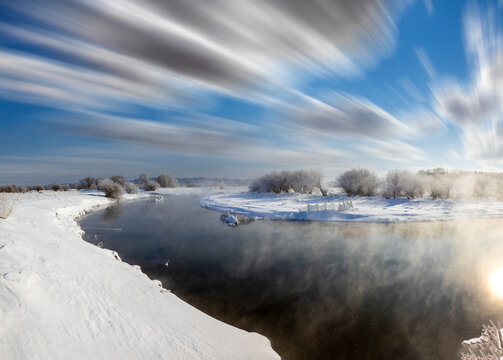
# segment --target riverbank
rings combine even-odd
[[[160,287],[159,282],[151,280],[136,267],[123,263],[114,251],[99,248],[82,240],[80,228],[75,219],[88,211],[111,203],[98,191],[76,191],[60,192],[44,191],[40,193],[11,194],[7,195],[14,203],[13,210],[8,218],[0,221],[0,310],[2,317],[0,332],[0,354],[10,359],[210,359],[279,359],[266,337],[235,328],[210,317],[182,301],[169,291]],[[149,194],[124,195],[124,200],[134,200]]]
[[[397,222],[420,221],[450,220],[480,218],[492,218],[503,217],[503,202],[488,200],[452,200],[423,198],[419,199],[387,199],[380,197],[348,197],[342,194],[334,196],[322,196],[293,193],[274,194],[268,193],[254,193],[243,192],[235,194],[218,194],[205,197],[200,202],[201,206],[214,210],[247,216],[260,219],[335,221],[372,222]]]

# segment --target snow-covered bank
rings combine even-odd
[[[151,280],[137,268],[117,260],[113,251],[98,248],[82,240],[81,231],[74,218],[87,210],[110,203],[100,192],[61,192],[43,191],[45,192],[7,195],[16,198],[13,210],[8,218],[0,221],[0,358],[11,359],[241,359],[278,359],[267,338],[235,328],[212,318],[185,303],[168,291],[159,287],[159,283]],[[125,199],[136,199],[145,194],[125,195]]]
[[[398,199],[394,200],[377,197],[353,197],[349,198],[344,195],[326,197],[293,193],[274,194],[266,193],[251,193],[244,192],[236,194],[225,194],[208,196],[200,201],[201,206],[215,210],[259,218],[293,220],[346,221],[383,222],[425,221],[440,220],[447,220],[490,217],[503,217],[503,202],[499,201],[479,200],[466,200]]]

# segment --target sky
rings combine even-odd
[[[499,125],[503,112],[503,1],[375,0],[238,0],[113,0],[32,0],[0,1],[0,184],[40,184],[72,182],[86,176],[108,176],[119,173],[134,179],[141,171],[154,175],[167,171],[178,177],[206,176],[211,177],[252,178],[274,170],[321,169],[328,181],[344,170],[363,166],[382,174],[394,168],[415,170],[440,166],[452,169],[501,170],[503,166],[503,127]]]

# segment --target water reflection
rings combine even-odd
[[[118,219],[121,215],[122,210],[122,206],[123,205],[118,202],[116,202],[104,209],[102,214],[101,216],[101,220],[106,223],[110,223],[113,222]]]
[[[242,328],[264,334],[271,339],[273,346],[284,359],[451,359],[459,355],[460,341],[479,335],[481,325],[490,319],[499,320],[503,309],[503,300],[498,289],[503,287],[503,277],[498,270],[503,262],[503,221],[495,219],[470,221],[400,224],[362,224],[259,221],[233,229],[220,224],[219,213],[199,208],[193,197],[172,197],[161,203],[139,202],[125,205],[119,218],[104,225],[99,212],[81,221],[90,241],[98,234],[106,247],[116,249],[125,261],[139,265],[152,277],[159,279],[178,296],[211,315]],[[121,233],[92,230],[104,226],[122,228]],[[163,266],[169,259],[169,269]]]

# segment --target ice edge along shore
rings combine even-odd
[[[45,191],[40,193],[10,194],[15,201],[13,213],[5,220],[0,220],[0,313],[2,321],[0,328],[0,354],[9,359],[154,359],[213,359],[217,360],[256,359],[280,359],[273,350],[269,340],[263,336],[241,330],[214,319],[184,302],[167,290],[161,288],[158,281],[151,280],[137,267],[118,260],[114,251],[99,248],[84,241],[76,218],[91,210],[111,203],[100,192],[86,191],[51,192]],[[125,195],[125,200],[140,199],[148,194]]]

